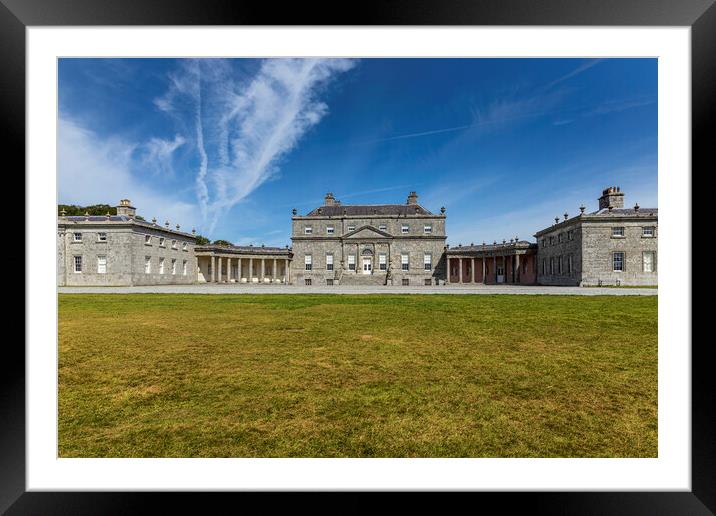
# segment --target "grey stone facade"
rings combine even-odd
[[[416,192],[411,192],[405,205],[344,205],[327,193],[324,205],[302,216],[295,213],[292,218],[292,246],[291,283],[301,285],[358,285],[362,284],[417,285],[444,283],[445,273],[444,251],[446,238],[444,208],[439,216],[418,205]]]
[[[171,230],[168,223],[163,226],[136,218],[134,211],[127,200],[122,200],[116,216],[60,216],[57,225],[57,286],[116,286],[182,284],[189,284],[197,282],[197,263],[194,251],[195,235],[179,231],[180,227]]]
[[[538,248],[538,283],[544,285],[573,285],[586,286],[603,285],[650,286],[658,284],[657,266],[658,260],[658,210],[654,208],[624,208],[624,195],[618,187],[611,187],[604,190],[599,200],[600,210],[585,215],[583,206],[579,215],[571,218],[565,212],[563,221],[555,220],[555,224],[536,233]]]

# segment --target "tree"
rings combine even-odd
[[[213,241],[213,245],[227,246],[231,246],[234,245],[230,242],[225,240],[220,240],[222,239]]]
[[[196,245],[206,245],[210,244],[210,240],[207,238],[201,235],[197,234],[195,238],[196,238]]]
[[[106,204],[99,204],[86,206],[72,205],[58,204],[58,215],[62,215],[62,211],[64,210],[66,216],[83,216],[87,213],[94,216],[103,216],[108,213],[111,215],[116,215],[116,207],[113,207]]]

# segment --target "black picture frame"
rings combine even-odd
[[[243,1],[127,0],[0,0],[0,127],[6,147],[6,156],[13,156],[18,170],[25,165],[25,30],[28,26],[97,25],[542,25],[561,26],[691,26],[692,116],[692,169],[705,172],[711,164],[712,134],[716,119],[716,7],[713,0],[439,0],[362,1],[349,10],[340,3],[330,4],[295,2],[284,5]],[[716,510],[716,407],[711,396],[715,391],[708,339],[692,345],[692,490],[688,492],[586,492],[472,493],[451,497],[449,504],[466,503],[474,509],[498,502],[503,508],[527,510],[539,514],[713,514]],[[7,340],[2,368],[0,443],[0,510],[12,514],[123,514],[148,512],[150,501],[161,503],[165,514],[176,508],[187,510],[194,502],[204,513],[227,502],[228,497],[243,496],[242,504],[257,500],[258,493],[137,493],[25,492],[25,349]],[[294,510],[304,505],[312,509],[331,508],[345,512],[356,510],[363,512],[384,502],[376,493],[352,493],[339,498],[293,493],[277,498],[289,502]],[[428,501],[422,492],[401,501],[404,510],[414,505],[425,509],[438,502],[442,513],[450,509],[443,497]],[[261,498],[264,509],[276,507],[275,493]],[[232,505],[237,511],[246,505]]]

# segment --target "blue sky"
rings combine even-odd
[[[131,198],[139,214],[197,231],[214,239],[223,238],[238,244],[289,245],[291,208],[303,213],[319,205],[328,190],[346,204],[404,203],[409,191],[416,190],[421,204],[435,213],[446,206],[448,243],[453,245],[513,238],[534,240],[533,234],[564,213],[577,214],[580,203],[595,211],[599,194],[605,186],[620,185],[628,203],[657,208],[657,59],[228,59],[61,59],[59,65],[58,202],[80,204],[117,203],[120,198]]]

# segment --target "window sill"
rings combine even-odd
[[[649,239],[653,239],[657,237],[654,235],[642,235],[641,239],[642,238]]]
[[[611,238],[614,239],[625,239],[626,237],[622,235],[623,236],[612,235]]]

